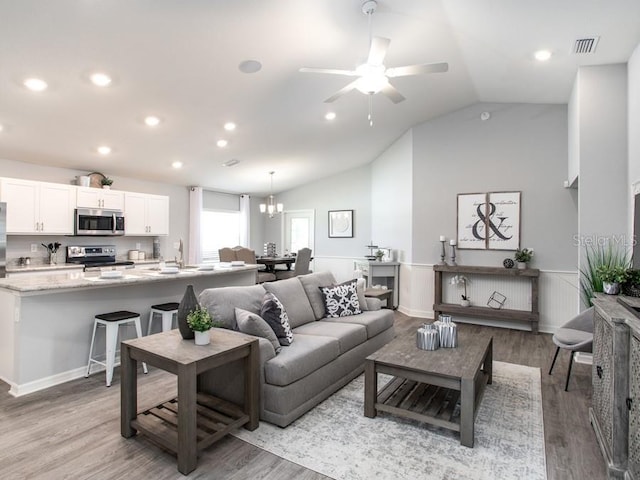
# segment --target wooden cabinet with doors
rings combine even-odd
[[[7,202],[7,234],[44,234],[69,235],[73,234],[74,226],[73,213],[75,205],[75,193],[72,186],[68,185],[8,178],[1,178],[0,183],[0,201]]]
[[[169,231],[169,197],[163,196],[146,194],[129,192],[125,192],[125,202],[124,206],[125,224],[125,235],[132,235],[147,236],[154,235],[168,235]]]

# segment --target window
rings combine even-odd
[[[201,238],[202,262],[218,262],[219,258],[218,249],[225,247],[234,247],[240,244],[240,212],[234,211],[225,211],[203,210],[201,213]]]

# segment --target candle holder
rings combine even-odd
[[[441,258],[440,265],[446,265],[445,258],[446,257],[445,244],[446,240],[440,240],[441,244]]]
[[[451,256],[450,265],[453,266],[457,266],[457,264],[455,260],[456,256],[456,245],[450,245],[451,247]]]

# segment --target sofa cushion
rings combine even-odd
[[[238,330],[235,315],[235,308],[237,307],[253,313],[260,313],[263,298],[265,291],[261,284],[253,286],[243,286],[212,288],[204,290],[199,297],[199,302],[202,308],[206,308],[212,316],[214,321],[222,322],[226,329]]]
[[[280,344],[284,346],[292,345],[293,340],[293,336],[290,325],[288,316],[286,310],[278,298],[272,293],[267,292],[264,296],[262,305],[260,315],[273,330]]]
[[[359,278],[357,281],[357,292],[360,308],[363,312],[369,310],[368,304],[365,297],[366,283],[365,279]]]
[[[293,330],[294,336],[298,334],[311,335],[317,335],[335,338],[339,341],[340,349],[340,355],[367,341],[367,332],[365,326],[353,324],[331,322],[313,322],[300,326]]]
[[[259,337],[269,340],[272,344],[276,353],[281,351],[282,347],[272,328],[270,326],[263,318],[258,315],[239,308],[235,308],[236,321],[240,332]]]
[[[362,312],[360,315],[336,318],[326,318],[321,320],[321,322],[327,322],[348,323],[362,325],[366,327],[368,338],[372,338],[385,330],[393,326],[394,320],[393,311],[388,309],[380,309],[382,310]]]
[[[274,294],[280,300],[288,314],[290,324],[293,328],[315,320],[314,312],[300,281],[296,277],[271,283],[264,285],[265,290]]]
[[[322,294],[318,287],[328,286],[336,283],[336,280],[331,272],[320,272],[297,277],[302,285],[313,310],[316,320],[319,320],[325,316],[325,308]]]
[[[358,281],[354,279],[337,285],[319,287],[322,293],[325,306],[326,317],[342,317],[356,315],[362,313],[359,302],[356,287]]]
[[[265,363],[265,381],[271,385],[286,386],[304,377],[332,361],[340,355],[339,341],[335,338],[316,335],[309,335],[297,334],[293,343],[288,347],[283,349],[280,354]]]

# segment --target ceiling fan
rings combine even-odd
[[[437,63],[421,64],[390,68],[386,68],[383,63],[391,40],[383,37],[372,37],[371,18],[377,7],[377,1],[373,0],[363,2],[362,11],[369,18],[369,32],[370,46],[369,53],[366,63],[360,65],[354,70],[315,68],[303,67],[298,71],[306,73],[318,73],[359,77],[325,100],[325,103],[331,103],[352,90],[356,89],[369,96],[369,124],[373,126],[371,110],[373,94],[381,93],[396,104],[406,99],[389,81],[390,78],[423,74],[448,72],[448,63]]]

